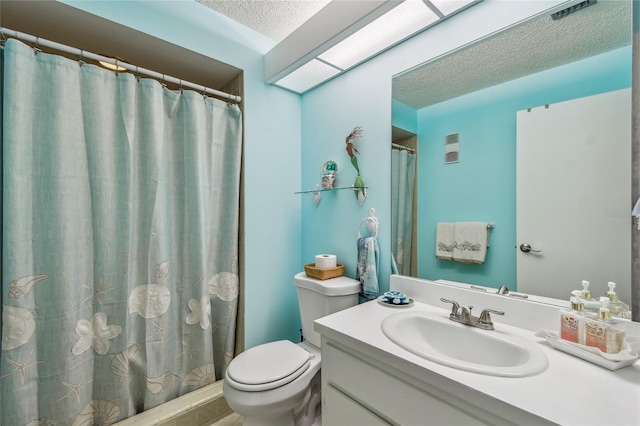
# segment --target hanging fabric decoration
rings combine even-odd
[[[356,279],[360,281],[361,285],[360,295],[367,299],[374,299],[378,297],[379,289],[378,281],[379,267],[379,248],[377,238],[379,223],[374,211],[373,207],[370,211],[370,216],[361,221],[358,228],[358,240],[357,242],[358,256]],[[368,236],[364,236],[360,233],[363,224],[365,224],[368,232]]]

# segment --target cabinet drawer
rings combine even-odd
[[[323,403],[322,420],[323,426],[342,426],[346,425],[353,426],[389,426],[390,424],[381,419],[377,416],[352,399],[338,391],[333,386],[329,385],[322,392]]]

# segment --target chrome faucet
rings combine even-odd
[[[503,285],[497,290],[496,294],[514,297],[525,299],[527,299],[528,295],[521,293],[511,292],[508,288],[507,286]]]
[[[452,304],[452,310],[449,319],[455,322],[486,330],[495,330],[491,318],[490,313],[498,315],[504,315],[504,312],[491,309],[484,309],[481,313],[479,317],[475,317],[471,313],[473,307],[471,306],[468,308],[461,306],[458,302],[441,298],[440,300],[443,302]]]

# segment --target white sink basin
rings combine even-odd
[[[393,342],[408,351],[420,357],[449,367],[481,374],[506,377],[523,377],[537,374],[545,370],[548,365],[547,357],[535,343],[517,335],[498,330],[483,330],[451,321],[446,314],[427,312],[404,312],[389,316],[381,324],[382,332]]]

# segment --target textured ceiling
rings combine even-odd
[[[495,36],[396,77],[393,83],[394,98],[417,109],[474,91],[630,44],[631,40],[631,1],[599,0],[596,4],[554,22],[547,16]],[[107,31],[85,16],[76,17],[80,12],[57,1],[50,0],[37,2],[0,0],[1,23],[8,27],[90,50],[127,58],[134,58],[137,65],[162,71],[210,87],[219,88],[240,71],[231,67],[212,72],[212,65],[193,67],[206,70],[204,75],[189,74],[179,64],[185,62],[197,63],[211,59],[197,55],[177,61],[178,53],[166,48],[161,49],[141,41],[134,46],[130,44],[131,33],[124,30]],[[328,3],[328,0],[196,0],[278,42],[297,28]],[[107,46],[91,44],[93,39],[106,40]],[[59,26],[56,22],[77,22],[72,26]],[[166,58],[163,63],[156,63],[164,50]],[[140,52],[155,52],[147,60]],[[105,33],[113,34],[108,40],[100,36]],[[140,47],[133,53],[128,51],[136,46]],[[85,19],[92,24],[82,25]]]
[[[507,31],[395,77],[393,81],[393,98],[416,109],[423,108],[459,96],[534,73],[559,66],[631,44],[631,1],[599,1],[595,4],[554,22],[549,15]]]
[[[272,39],[279,42],[296,29],[327,4],[331,0],[210,0],[195,0],[200,3]]]

